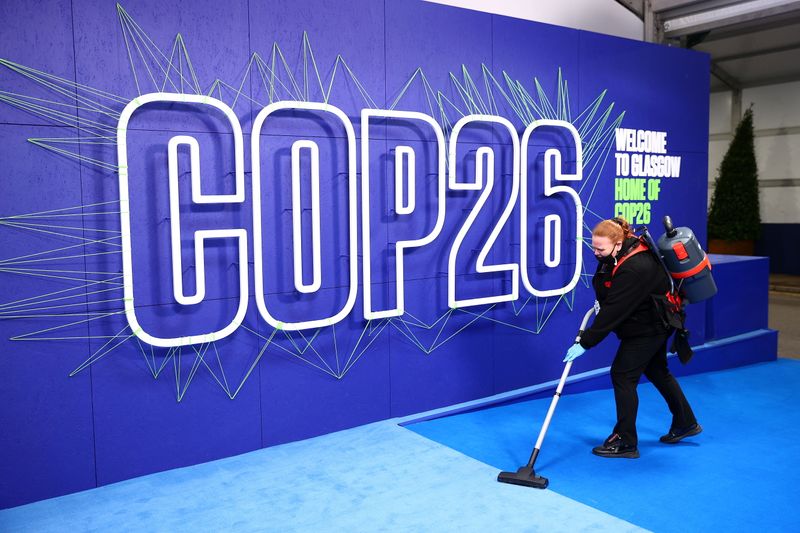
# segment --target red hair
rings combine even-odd
[[[627,238],[635,236],[628,222],[623,217],[616,217],[614,218],[601,221],[593,229],[592,235],[595,236],[607,237],[610,241],[614,243],[623,241]]]

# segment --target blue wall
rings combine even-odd
[[[362,318],[362,283],[353,313],[335,326],[298,333],[276,331],[260,319],[251,295],[244,329],[215,344],[175,351],[151,348],[130,337],[121,307],[116,126],[120,110],[139,93],[191,91],[192,81],[232,107],[244,129],[248,192],[250,132],[255,115],[271,98],[321,100],[330,89],[330,102],[345,111],[360,134],[359,113],[366,106],[432,113],[446,131],[466,112],[501,114],[521,133],[531,119],[561,116],[578,126],[584,142],[584,181],[573,184],[586,207],[584,237],[598,220],[614,214],[614,126],[668,132],[668,154],[682,157],[681,178],[662,180],[662,197],[651,205],[653,222],[668,214],[705,240],[709,65],[707,55],[415,1],[130,1],[120,13],[112,0],[7,2],[0,6],[0,91],[1,217],[89,205],[81,211],[60,211],[1,226],[0,339],[4,373],[0,387],[0,428],[0,474],[0,508],[14,505],[485,396],[551,380],[560,373],[562,355],[592,297],[587,276],[564,298],[530,298],[522,288],[517,302],[449,311],[446,296],[447,251],[478,194],[448,191],[445,226],[434,244],[406,254],[406,317],[368,323]],[[186,310],[170,301],[166,174],[161,144],[182,131],[221,148],[202,152],[203,192],[231,193],[230,137],[216,117],[181,111],[178,106],[144,116],[132,126],[130,154],[141,165],[139,182],[132,179],[132,212],[137,212],[135,268],[152,276],[136,289],[137,307],[153,330],[225,322],[236,307],[238,260],[230,247],[218,246],[209,251],[209,300]],[[347,278],[342,234],[347,211],[346,180],[325,181],[324,256],[335,265],[318,295],[304,298],[286,287],[291,256],[288,148],[297,137],[317,139],[330,176],[345,173],[343,132],[321,118],[288,114],[262,134],[263,203],[271,273],[264,281],[267,300],[288,319],[326,311],[341,301]],[[476,221],[478,232],[465,242],[458,283],[465,296],[507,290],[508,278],[467,274],[508,195],[509,137],[496,128],[472,128],[458,148],[469,182],[471,150],[490,144],[498,154],[498,193]],[[430,227],[430,217],[407,223],[391,218],[392,189],[379,178],[392,168],[389,154],[370,161],[377,208],[372,214],[374,242],[381,248]],[[248,227],[253,198],[236,207],[204,210],[186,206],[195,228]],[[372,137],[371,148],[387,154],[400,141],[430,156],[431,139],[389,123]],[[491,251],[494,262],[519,262],[519,205]],[[378,301],[391,305],[392,257],[382,256],[374,276]],[[552,200],[531,206],[532,230],[541,231],[540,218],[552,210],[561,214],[569,228],[569,205]],[[568,255],[563,269],[551,273],[536,263],[530,269],[547,283],[559,284],[570,266]],[[592,368],[608,366],[615,348],[610,340],[593,351]],[[694,339],[705,339],[705,309],[690,310]],[[185,283],[192,286],[191,241],[184,239]],[[418,179],[431,188],[430,157],[418,163]],[[20,263],[19,257],[40,252],[49,261]],[[540,164],[542,145],[531,147],[534,165]],[[310,50],[324,86],[316,85]],[[586,248],[587,274],[595,268]],[[441,93],[442,110],[430,101]],[[269,89],[273,65],[277,83]]]
[[[800,224],[793,223],[777,224],[761,224],[761,234],[760,239],[756,241],[756,254],[770,257],[770,272],[783,274],[800,275],[800,253],[794,245],[800,237]]]

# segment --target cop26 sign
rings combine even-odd
[[[360,218],[363,289],[363,317],[369,320],[400,316],[405,313],[404,253],[413,248],[447,246],[447,306],[460,308],[514,301],[520,297],[520,280],[526,292],[538,297],[558,296],[574,289],[581,269],[583,209],[576,189],[558,182],[582,180],[582,149],[578,131],[567,121],[541,120],[530,123],[520,137],[510,121],[497,115],[468,114],[449,127],[447,140],[440,124],[426,113],[363,108],[360,119],[361,176],[357,172],[359,151],[353,124],[342,110],[330,104],[299,101],[280,101],[266,106],[256,114],[250,134],[251,169],[245,169],[245,139],[239,119],[228,105],[210,96],[158,93],[143,94],[129,103],[120,116],[117,133],[125,306],[126,320],[139,339],[158,347],[175,347],[223,339],[241,326],[248,307],[250,287],[248,263],[253,261],[255,303],[263,320],[276,329],[297,330],[333,325],[352,313],[358,293],[358,235]],[[149,245],[131,231],[142,223],[143,213],[130,209],[135,195],[147,193],[130,185],[144,178],[128,150],[134,112],[157,113],[172,104],[186,104],[205,113],[224,114],[233,144],[233,192],[215,195],[201,190],[200,143],[195,135],[171,135],[166,146],[168,174],[171,281],[173,302],[185,306],[197,305],[207,299],[206,254],[211,241],[237,247],[238,293],[235,314],[204,333],[177,331],[168,336],[148,331],[137,316],[134,288],[151,274],[133,259],[134,252]],[[323,290],[323,278],[339,258],[346,263],[347,282],[339,289],[344,293],[333,310],[307,320],[291,319],[269,305],[265,295],[265,279],[272,274],[265,267],[265,258],[275,254],[273,235],[263,235],[262,166],[261,134],[278,113],[299,112],[318,114],[342,128],[347,171],[343,179],[335,175],[321,175],[319,139],[299,138],[292,143],[290,153],[291,176],[269,176],[271,180],[291,179],[291,256],[293,288],[300,298]],[[380,206],[370,195],[370,140],[379,120],[405,120],[431,139],[431,187],[421,187],[416,162],[423,155],[409,143],[396,142],[392,149],[394,201],[393,216],[399,220],[432,220],[432,224],[419,223],[417,235],[382,245],[393,249],[377,249],[371,237],[373,216]],[[195,268],[193,291],[185,286],[181,253],[181,232],[188,222],[179,205],[178,150],[189,151],[191,204],[221,209],[245,202],[249,194],[252,205],[252,236],[245,225],[195,230],[192,237]],[[457,290],[463,272],[457,272],[458,257],[466,253],[464,242],[470,233],[488,229],[475,227],[476,217],[492,202],[503,204],[476,254],[473,276],[505,275],[511,283],[488,285],[480,294],[461,299]],[[499,146],[485,143],[474,150],[475,180],[466,180],[456,158],[459,138],[467,127],[478,125],[503,132],[511,171],[495,177],[495,151]],[[333,219],[325,214],[334,198],[320,194],[321,182],[338,179],[346,183],[346,217],[334,231],[346,251],[341,257],[323,257],[321,228]],[[543,198],[558,198],[575,214],[571,223],[563,223],[559,213],[543,216],[543,239],[530,238],[527,218],[532,210],[527,189],[535,186]],[[453,240],[437,239],[444,227],[448,191],[472,191],[477,200],[464,213]],[[377,274],[371,263],[377,255],[394,256],[395,276],[389,283],[394,303],[381,306],[372,293]],[[515,206],[519,206],[519,260],[502,260],[502,253],[492,253],[499,234],[508,225]],[[543,288],[527,266],[535,261],[545,268],[563,270],[561,286]],[[311,192],[310,227],[304,228],[300,198],[301,185]],[[529,165],[528,145],[544,146],[543,166]],[[538,136],[544,129],[556,130],[569,146],[546,146],[548,136]],[[508,193],[500,200],[494,196],[501,178]],[[309,161],[306,184],[302,185],[301,159]],[[562,251],[562,242],[574,243],[574,250]],[[422,208],[421,194],[433,194]],[[244,181],[248,171],[252,175],[249,190]]]

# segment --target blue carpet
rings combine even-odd
[[[231,458],[142,477],[80,493],[0,511],[0,531],[62,532],[101,531],[193,532],[202,531],[356,532],[393,531],[564,531],[640,531],[636,526],[550,491],[533,491],[496,483],[496,469],[398,426],[396,421],[386,421],[303,441],[274,447]]]
[[[614,424],[613,392],[604,390],[564,396],[560,401],[537,464],[537,471],[550,479],[550,489],[647,529],[659,531],[798,531],[800,520],[800,401],[800,361],[782,360],[735,369],[680,378],[683,389],[704,429],[702,434],[672,446],[659,443],[657,438],[668,429],[671,417],[661,397],[650,383],[640,385],[639,430],[641,459],[600,459],[589,452],[608,435]],[[501,470],[513,470],[525,463],[549,404],[550,398],[492,408],[414,424],[407,428]],[[536,491],[528,488],[514,487],[521,491]]]

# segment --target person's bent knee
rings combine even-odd
[[[671,373],[667,368],[659,368],[657,369],[649,369],[644,372],[645,377],[651,382],[654,383],[660,382],[661,383],[668,383],[676,381],[674,377]]]

